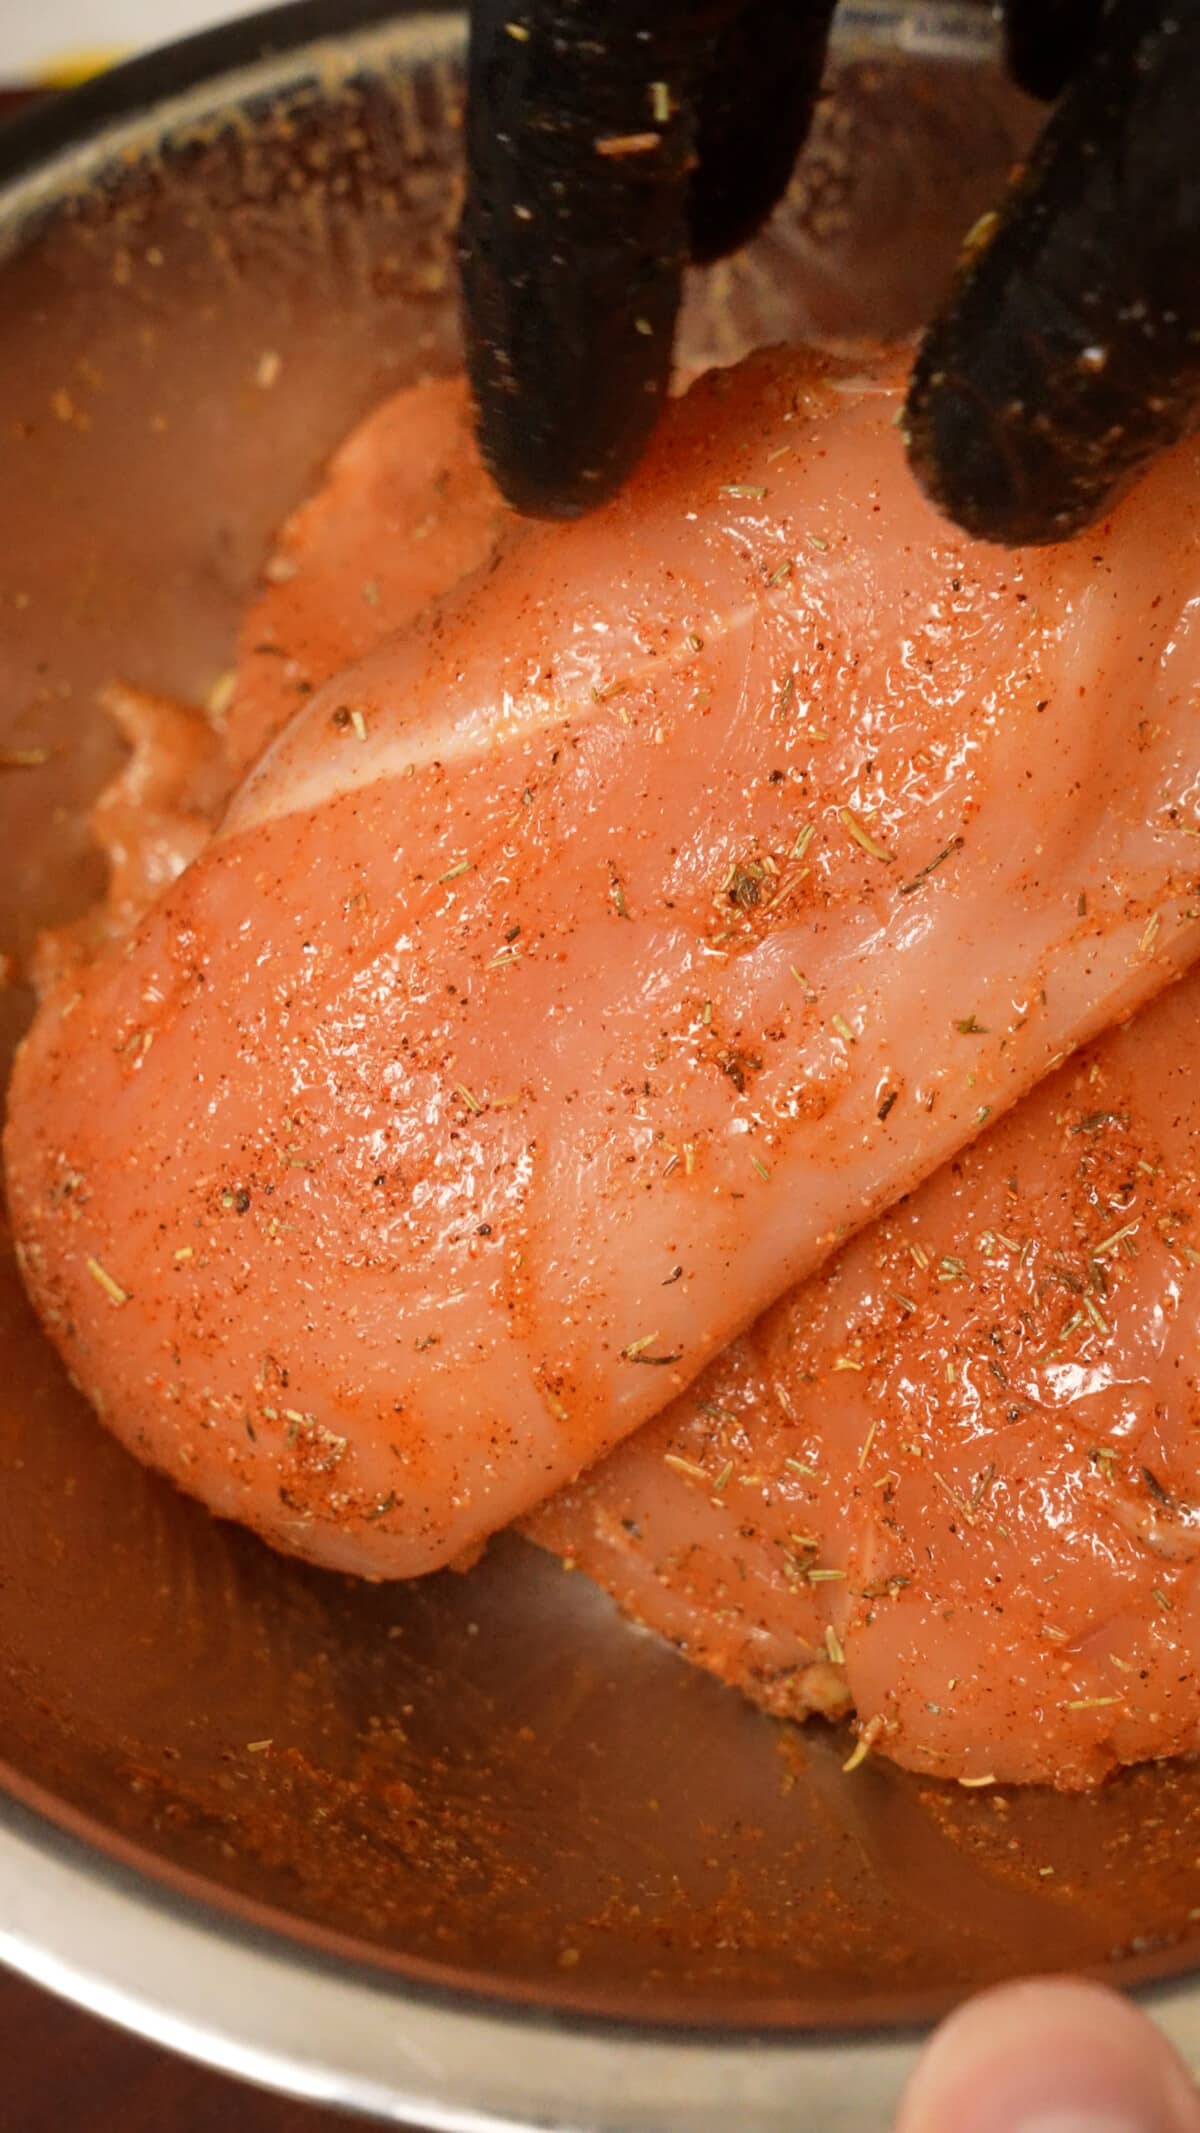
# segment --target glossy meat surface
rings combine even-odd
[[[236,781],[321,683],[371,650],[384,635],[409,626],[425,607],[487,558],[511,518],[480,466],[474,443],[467,391],[461,380],[434,381],[390,398],[353,431],[331,462],[320,490],[288,518],[266,567],[266,586],[245,617],[230,697],[219,713],[224,756]]]
[[[907,481],[894,427],[899,375],[775,355],[706,381],[678,406],[630,493],[581,527],[527,532],[410,640],[387,645],[316,695],[235,799],[221,835],[117,948],[45,1007],[17,1070],[7,1144],[13,1217],[32,1294],[83,1386],[125,1441],[211,1504],[311,1559],[379,1575],[408,1575],[462,1555],[655,1413],[776,1296],[1012,1101],[1067,1047],[1146,998],[1200,950],[1191,899],[1197,772],[1195,446],[1182,447],[1086,544],[1016,557],[971,547],[938,522]]]
[[[823,1273],[777,1304],[670,1409],[533,1520],[531,1534],[597,1579],[634,1615],[780,1715],[858,1708],[860,1737],[900,1762],[935,1775],[1089,1785],[1119,1764],[1200,1749],[1200,1080],[1195,1071],[1200,979],[1194,975],[1048,1079],[1003,1122],[855,1240]]]

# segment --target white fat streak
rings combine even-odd
[[[498,688],[494,696],[477,686],[467,702],[456,709],[446,706],[407,722],[396,715],[396,703],[415,700],[423,690],[418,646],[383,648],[328,683],[270,747],[234,798],[219,834],[223,838],[287,816],[323,807],[344,793],[368,789],[381,780],[410,776],[435,762],[445,766],[480,761],[538,733],[582,719],[613,715],[625,695],[593,698],[591,681],[581,677],[575,688],[547,693],[530,687],[515,694]],[[705,647],[749,629],[764,604],[785,606],[780,594],[796,587],[764,588],[761,599],[743,603],[705,622]],[[630,689],[669,677],[701,656],[683,642],[669,654],[631,660],[617,678]],[[356,698],[366,712],[367,740],[331,729],[331,710],[344,700]],[[385,706],[370,690],[372,672],[384,658],[390,667]]]

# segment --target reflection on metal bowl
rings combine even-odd
[[[1088,1966],[1155,1987],[1163,2019],[1195,2050],[1200,2020],[1188,1975],[1200,1896],[1200,1774],[1148,1768],[1086,1800],[940,1789],[879,1766],[843,1776],[844,1741],[775,1726],[618,1619],[597,1593],[522,1545],[502,1540],[475,1572],[401,1589],[358,1586],[278,1559],[141,1472],[96,1426],[39,1336],[5,1255],[0,1258],[0,1744],[0,1952],[46,1982],[187,2050],[294,2090],[433,2126],[819,2127],[878,2133],[911,2053],[915,2026],[976,1984],[1037,1967]],[[150,58],[24,119],[0,147],[0,723],[10,768],[0,772],[0,948],[20,962],[38,927],[78,907],[95,882],[84,812],[114,752],[94,694],[113,675],[200,698],[228,664],[236,617],[279,517],[310,487],[329,448],[375,397],[456,357],[450,261],[462,27],[455,14],[309,1]],[[686,355],[726,359],[759,338],[907,329],[942,287],[961,233],[996,190],[1032,123],[993,65],[989,11],[962,5],[846,9],[830,98],[786,209],[747,259],[697,280],[688,297]],[[30,1008],[19,981],[0,994],[6,1058]]]

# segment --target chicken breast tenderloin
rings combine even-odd
[[[1192,894],[1198,773],[1196,445],[1180,446],[1088,541],[1015,556],[971,545],[943,526],[909,483],[894,427],[902,381],[892,362],[858,369],[787,353],[706,379],[677,407],[629,494],[578,527],[529,530],[414,639],[387,646],[319,692],[243,786],[215,843],[72,990],[49,997],[17,1064],[6,1143],[14,1224],[30,1291],[79,1381],[121,1437],[212,1506],[310,1559],[375,1575],[408,1575],[456,1558],[545,1497],[671,1399],[763,1307],[1027,1089],[1064,1050],[1147,998],[1200,951]]]

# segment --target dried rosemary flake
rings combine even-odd
[[[828,551],[829,544],[827,540],[813,532],[806,532],[805,537],[810,547],[823,554]]]
[[[863,1363],[856,1359],[843,1355],[836,1358],[832,1367],[833,1373],[846,1372],[861,1373],[865,1367]]]
[[[838,818],[855,843],[872,858],[885,863],[893,863],[895,855],[880,844],[871,835],[864,825],[849,807],[838,809]]]
[[[1138,1226],[1137,1221],[1132,1221],[1118,1229],[1093,1248],[1089,1256],[1094,1261],[1101,1260],[1117,1249],[1124,1239],[1136,1233]]]
[[[908,881],[901,885],[899,892],[902,896],[911,894],[952,855],[962,848],[964,840],[961,836],[955,836],[945,848],[923,867]]]
[[[806,1575],[808,1582],[813,1583],[840,1581],[845,1580],[847,1573],[844,1569],[814,1566],[807,1570]]]
[[[704,1466],[673,1453],[665,1453],[663,1457],[663,1463],[673,1470],[684,1475],[688,1479],[710,1485],[710,1478]]]
[[[752,1167],[763,1181],[770,1182],[771,1172],[768,1166],[757,1157],[752,1155],[751,1160]]]
[[[47,748],[30,746],[0,750],[0,770],[26,770],[44,766],[50,760],[50,752]]]
[[[1061,1328],[1057,1346],[1051,1352],[1052,1356],[1060,1353],[1069,1338],[1084,1321],[1084,1312],[1080,1309],[1071,1314]]]
[[[593,142],[594,151],[602,157],[614,159],[651,152],[661,145],[661,135],[656,131],[646,131],[641,133],[596,137]]]
[[[1172,1604],[1170,1600],[1160,1587],[1156,1586],[1152,1588],[1152,1595],[1157,1606],[1165,1613],[1172,1612]]]
[[[830,1662],[837,1667],[845,1664],[845,1650],[832,1624],[831,1624],[826,1627],[824,1635],[825,1648]]]
[[[818,1471],[806,1464],[790,1457],[785,1457],[784,1465],[804,1478],[817,1481],[820,1477]]]
[[[1160,926],[1160,918],[1157,913],[1152,915],[1147,922],[1139,941],[1138,952],[1143,955],[1148,953],[1152,947]]]
[[[785,557],[767,577],[766,583],[769,589],[776,587],[785,581],[791,574],[794,566],[792,557]]]
[[[830,1017],[831,1025],[837,1035],[851,1045],[857,1041],[854,1031],[841,1013],[835,1013]]]
[[[627,920],[631,917],[626,903],[623,886],[619,879],[614,876],[610,882],[610,895],[618,915]]]
[[[121,1306],[128,1302],[129,1294],[113,1277],[96,1257],[89,1255],[86,1260],[87,1268],[93,1279],[115,1306]]]
[[[477,1115],[482,1111],[483,1106],[468,1087],[463,1082],[453,1084],[453,1093],[462,1100],[472,1114]]]
[[[703,648],[703,639],[694,632],[689,632],[685,638],[685,642],[689,650],[695,653],[700,652]]]
[[[734,1462],[729,1460],[714,1479],[712,1486],[715,1495],[720,1496],[725,1489],[733,1473],[734,1467]]]
[[[1123,1704],[1124,1698],[1111,1694],[1110,1696],[1087,1697],[1067,1700],[1064,1705],[1065,1710],[1074,1712],[1113,1707]]]
[[[872,1422],[859,1453],[858,1462],[859,1471],[864,1471],[876,1436],[879,1424],[877,1417]]]
[[[454,864],[436,878],[438,885],[443,885],[459,878],[470,870],[472,863],[468,858],[464,858]]]
[[[789,858],[794,861],[802,859],[807,851],[816,831],[816,823],[810,822],[803,826],[798,834],[789,854]]]
[[[621,1352],[622,1359],[637,1363],[658,1366],[671,1364],[679,1360],[682,1354],[682,1350],[664,1354],[651,1354],[647,1352],[659,1336],[656,1332],[629,1343]]]
[[[975,1014],[971,1013],[967,1017],[955,1020],[954,1027],[957,1032],[962,1035],[980,1035],[988,1033],[986,1026],[980,1024]]]
[[[734,498],[760,500],[765,498],[768,492],[765,485],[746,483],[727,483],[720,486],[720,494]]]

